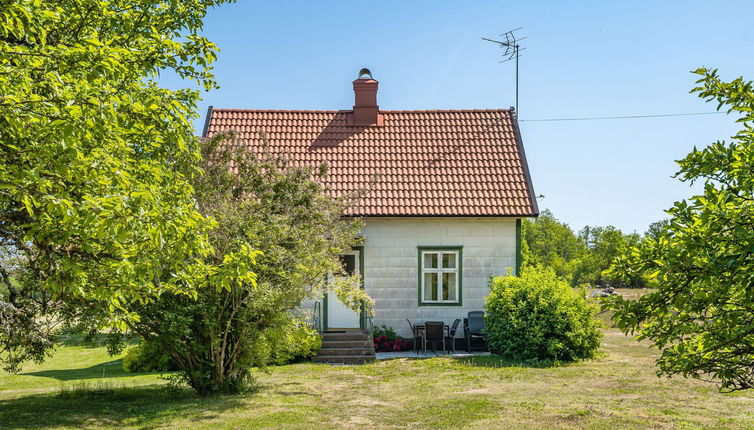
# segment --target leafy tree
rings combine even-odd
[[[615,258],[626,247],[638,244],[643,238],[635,233],[626,235],[613,226],[601,227],[585,226],[577,235],[568,225],[557,220],[550,210],[545,210],[536,220],[524,220],[522,227],[522,244],[523,272],[532,267],[552,269],[557,276],[576,286],[585,284],[621,287],[644,287],[646,283],[643,277],[618,279],[610,274],[609,269]]]
[[[578,238],[567,224],[559,222],[554,216],[550,210],[544,210],[536,220],[524,220],[522,226],[522,237],[525,244],[522,248],[523,265],[525,271],[527,266],[532,267],[544,267],[552,269],[559,277],[571,280],[575,265],[588,251],[583,241]]]
[[[600,267],[609,267],[612,262],[622,249],[631,245],[637,245],[641,240],[641,236],[636,233],[625,234],[620,230],[612,226],[598,227],[592,229],[592,239],[588,241],[589,247],[597,260]]]
[[[209,88],[215,85],[208,65],[215,59],[215,46],[199,34],[206,11],[225,0],[0,0],[0,246],[25,267],[23,277],[13,275],[14,267],[0,264],[0,329],[0,361],[12,356],[42,359],[52,331],[32,314],[50,310],[49,305],[66,306],[80,301],[99,304],[113,316],[106,323],[122,329],[133,316],[126,311],[130,302],[145,302],[163,293],[193,294],[196,286],[187,271],[195,256],[208,252],[205,230],[213,224],[196,210],[190,182],[198,154],[191,121],[195,116],[198,91],[161,89],[155,80],[160,72],[169,71]],[[19,329],[24,329],[34,342],[25,342]]]
[[[636,288],[645,286],[644,280],[640,277],[622,279],[611,276],[609,269],[618,255],[628,247],[638,245],[643,238],[637,233],[625,234],[614,226],[600,227],[593,227],[587,226],[579,232],[579,236],[585,243],[588,249],[588,253],[576,270],[575,278],[583,282],[607,286]]]
[[[291,312],[300,306],[303,300],[320,294],[328,288],[327,277],[342,271],[339,256],[357,244],[360,220],[340,218],[344,209],[358,198],[358,194],[337,199],[329,198],[315,178],[326,175],[326,168],[292,167],[285,158],[265,151],[253,152],[229,136],[218,136],[202,144],[202,168],[206,173],[193,181],[200,212],[216,220],[218,226],[209,233],[214,252],[205,258],[205,264],[212,268],[224,265],[230,256],[252,247],[260,251],[246,270],[255,272],[253,277],[238,277],[233,271],[223,271],[206,282],[213,287],[200,290],[196,300],[180,295],[167,295],[153,303],[135,306],[134,310],[141,318],[130,327],[147,341],[170,353],[181,370],[181,378],[202,395],[214,393],[236,393],[245,389],[251,380],[251,366],[263,366],[269,361],[269,342],[282,341],[286,334],[285,327],[296,327],[291,322]],[[349,291],[342,285],[349,284],[351,290],[361,292],[359,278],[338,283],[342,291]],[[354,306],[369,305],[366,299]]]
[[[644,234],[645,237],[651,237],[656,239],[660,237],[667,229],[670,224],[669,220],[665,219],[650,224],[647,230]]]
[[[523,271],[533,267],[552,269],[561,278],[566,280],[573,286],[584,284],[611,284],[603,272],[608,268],[620,249],[628,243],[638,241],[639,235],[624,236],[616,227],[593,227],[587,226],[577,234],[566,224],[557,220],[550,210],[545,210],[536,220],[524,220],[522,227],[522,245]]]
[[[754,388],[754,253],[754,114],[754,89],[752,83],[739,78],[729,82],[722,81],[715,70],[702,69],[693,72],[702,76],[693,92],[739,116],[742,128],[729,142],[719,141],[701,150],[695,149],[679,162],[680,169],[676,175],[680,180],[692,183],[699,181],[704,183],[704,192],[689,199],[676,202],[667,212],[671,216],[665,227],[620,258],[615,270],[625,275],[648,274],[657,285],[657,290],[634,301],[615,300],[611,305],[616,311],[614,322],[627,333],[638,333],[638,338],[650,340],[663,351],[658,361],[660,375],[675,375],[720,381],[722,390],[736,390]]]

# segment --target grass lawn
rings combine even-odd
[[[656,289],[636,289],[624,288],[615,290],[625,299],[630,300],[634,300],[650,292],[654,292]],[[597,317],[603,324],[605,327],[614,328],[615,326],[611,319],[614,312],[608,310],[602,311],[598,310]],[[586,289],[588,294],[598,289],[595,288]],[[600,300],[598,299],[589,299],[592,300]]]
[[[628,338],[612,328],[605,333],[602,359],[554,368],[507,366],[494,356],[469,359],[434,358],[423,360],[398,359],[360,366],[340,366],[297,364],[271,368],[269,373],[258,373],[258,392],[236,397],[198,398],[188,391],[167,391],[158,374],[129,374],[122,371],[119,361],[107,355],[104,348],[88,348],[71,342],[60,346],[54,356],[43,365],[28,365],[19,375],[0,374],[0,427],[47,428],[51,427],[74,428],[116,427],[123,428],[314,428],[564,428],[568,429],[705,428],[754,428],[754,392],[720,394],[713,385],[681,378],[659,379],[654,374],[653,360],[657,352]],[[113,394],[91,395],[74,389],[113,389]]]

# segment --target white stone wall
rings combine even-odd
[[[412,323],[430,320],[441,320],[450,325],[454,319],[465,317],[470,310],[482,310],[484,299],[488,294],[488,280],[490,276],[502,275],[515,266],[516,251],[515,228],[516,222],[515,218],[419,218],[398,217],[394,218],[368,218],[362,231],[366,238],[364,246],[364,274],[365,290],[375,301],[375,325],[387,325],[395,329],[400,336],[411,337],[407,317]],[[435,246],[462,246],[462,306],[418,306],[418,247],[430,247]],[[463,337],[462,323],[455,337]]]

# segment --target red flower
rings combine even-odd
[[[397,343],[393,346],[393,351],[397,352],[401,350],[400,344],[399,346]]]

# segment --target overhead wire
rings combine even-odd
[[[671,117],[694,116],[704,115],[725,114],[726,112],[715,111],[715,112],[678,113],[664,114],[633,115],[621,116],[588,117],[560,118],[523,119],[518,120],[521,122],[547,122],[570,121],[606,120],[631,119],[653,118],[666,117]]]

